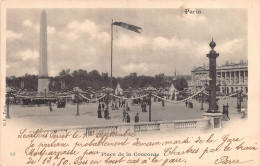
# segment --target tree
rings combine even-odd
[[[77,77],[86,78],[88,74],[86,70],[80,69],[79,70],[75,70],[72,72],[72,76],[75,77]]]
[[[184,77],[179,77],[181,78],[177,78],[174,82],[174,85],[177,90],[179,91],[183,91],[185,87],[186,89],[188,86],[188,84]]]
[[[66,70],[63,69],[59,74],[59,76],[63,77],[67,76],[71,76],[70,71],[70,69],[66,69]]]

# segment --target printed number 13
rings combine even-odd
[[[11,152],[10,155],[11,156],[15,156],[15,152]]]

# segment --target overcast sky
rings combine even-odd
[[[113,76],[123,76],[128,75],[132,72],[136,72],[140,75],[148,75],[153,76],[160,73],[165,73],[165,75],[174,75],[175,68],[179,74],[190,74],[191,69],[195,66],[199,66],[208,62],[206,55],[210,50],[209,44],[213,36],[217,45],[215,49],[220,55],[217,61],[217,65],[221,65],[227,60],[238,63],[240,59],[247,60],[247,11],[243,9],[201,9],[202,13],[198,15],[194,14],[190,15],[183,14],[180,9],[45,9],[47,14],[48,32],[48,52],[49,76],[55,76],[63,69],[86,69],[88,72],[96,68],[100,73],[105,72],[110,73],[110,50],[111,42],[110,37],[112,20],[132,24],[142,28],[141,34],[136,33],[114,25],[113,66]],[[7,9],[7,76],[13,75],[20,76],[26,73],[33,74],[38,74],[39,56],[39,26],[41,9]]]

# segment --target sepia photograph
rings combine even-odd
[[[65,0],[63,4],[40,1],[34,4],[29,1],[25,4],[4,1],[1,5],[1,89],[0,166],[33,165],[59,166],[100,165],[141,165],[158,166],[176,165],[181,166],[202,165],[220,165],[253,166],[259,164],[259,125],[259,78],[258,73],[259,53],[257,44],[259,40],[257,29],[260,25],[256,15],[260,7],[260,3],[253,0],[247,2],[235,3],[227,2],[202,3],[154,1],[150,3],[137,1],[124,3],[117,1],[101,2],[79,1],[75,4]]]
[[[45,127],[50,129],[72,127],[99,127],[103,129],[112,127],[116,129],[120,125],[130,122],[136,132],[151,130],[160,130],[160,123],[167,123],[174,127],[168,131],[182,129],[204,129],[221,128],[233,122],[246,120],[247,111],[248,76],[247,43],[247,9],[235,9],[232,13],[227,9],[186,9],[182,11],[178,9],[8,9],[7,13],[6,86],[8,111],[6,115],[10,124],[15,123],[37,127]],[[189,14],[197,10],[197,15]]]

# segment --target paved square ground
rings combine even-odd
[[[111,119],[107,120],[103,118],[98,120],[97,115],[97,111],[98,103],[87,103],[79,105],[80,111],[80,116],[76,116],[76,105],[67,103],[66,108],[58,108],[54,105],[51,113],[48,106],[35,107],[31,107],[16,105],[10,105],[10,113],[11,119],[7,119],[7,125],[16,125],[24,127],[37,128],[56,128],[77,127],[102,126],[108,124],[115,124],[126,123],[122,121],[123,117],[123,108],[119,108],[119,110],[109,110]],[[194,107],[193,109],[185,107],[185,103],[176,104],[165,102],[165,108],[162,108],[161,102],[152,102],[152,121],[184,120],[187,119],[199,119],[203,118],[202,114],[207,110],[209,104],[204,104],[204,110],[200,110],[202,104],[195,100],[189,100],[193,102]],[[131,123],[134,123],[134,116],[139,113],[140,122],[148,122],[149,116],[148,109],[147,105],[147,112],[142,112],[140,106],[133,106],[129,103],[130,109],[129,114],[131,119]],[[221,99],[219,102],[219,107],[222,112],[222,105],[228,103],[229,103],[229,108],[230,114],[238,114],[236,110],[236,98],[230,98],[226,99]],[[247,107],[247,101],[244,101],[242,105],[243,106]]]

